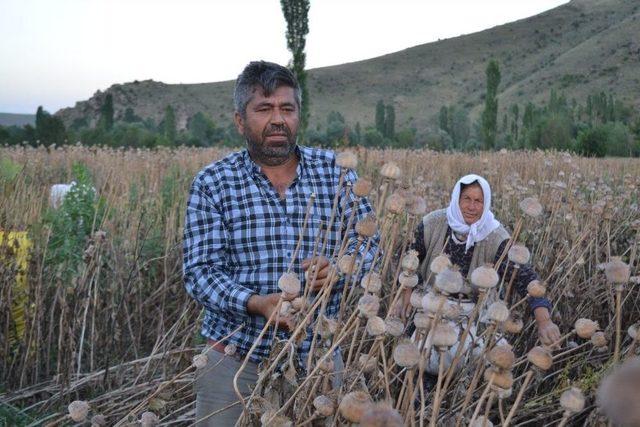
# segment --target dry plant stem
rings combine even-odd
[[[487,292],[481,292],[478,298],[478,301],[473,309],[472,313],[470,315],[465,328],[460,338],[458,346],[451,365],[447,371],[443,388],[445,394],[447,390],[455,373],[455,369],[463,353],[464,347],[472,325],[479,312],[480,308],[484,303]]]
[[[314,368],[307,376],[289,398],[282,406],[273,416],[276,416],[287,410],[288,407],[292,404],[294,400],[297,395],[309,381],[310,379],[314,377],[322,364],[330,354],[333,358],[333,353],[336,348],[341,344],[348,335],[349,334],[345,333],[328,349],[327,353],[321,357]],[[349,324],[347,330],[352,326]],[[268,420],[271,421],[272,419]]]
[[[616,331],[614,352],[613,359],[614,364],[618,363],[620,356],[621,333],[621,329],[622,303],[621,304],[622,296],[622,291],[623,289],[621,285],[617,285],[616,288]]]
[[[486,399],[488,394],[490,393],[491,387],[493,383],[495,375],[493,372],[479,400],[478,401],[475,409],[469,424],[473,424],[479,414],[485,399]]]
[[[489,414],[494,402],[496,396],[495,392],[492,391],[489,396],[485,410],[484,416],[484,420],[482,426],[483,427],[487,426],[486,425],[486,420],[488,420]]]
[[[479,381],[481,374],[481,370],[476,368],[474,375],[465,395],[465,398],[462,404],[455,426],[458,427],[461,425],[465,412],[468,408],[470,402],[474,391]]]
[[[234,390],[240,401],[243,407],[243,412],[242,416],[246,415],[248,409],[243,398],[238,386],[238,379],[240,375],[245,369],[251,355],[255,350],[257,346],[261,341],[264,335],[267,331],[271,323],[276,317],[281,305],[282,299],[281,297],[276,307],[276,308],[267,321],[265,325],[257,338],[251,347],[249,351],[245,357],[240,367],[234,376],[233,380],[233,384]]]
[[[566,426],[571,415],[571,414],[565,411],[561,420],[559,424],[558,423],[558,427],[562,427]]]
[[[507,416],[505,422],[503,423],[503,427],[508,427],[508,426],[516,411],[518,407],[526,389],[534,373],[534,370],[529,370],[526,375],[521,386],[515,401]]]
[[[504,301],[508,306],[509,302],[511,295],[512,286],[518,271],[519,271],[519,267],[516,263],[512,268],[512,272],[505,294],[505,296]]]
[[[433,407],[430,420],[430,427],[435,427],[437,419],[439,414],[440,400],[442,389],[442,383],[444,372],[444,355],[445,351],[442,349],[438,349],[439,357],[439,363],[438,376],[435,394],[434,399]]]
[[[295,249],[290,262],[287,268],[287,273],[290,272],[298,256],[302,241],[302,239],[305,234],[311,209],[314,203],[316,197],[315,193],[311,193],[306,208],[305,216],[303,222],[302,228],[300,231]]]
[[[382,337],[380,346],[381,350],[382,359],[383,367],[383,373],[386,396],[386,401],[391,401],[391,396],[389,383],[387,363],[386,356],[386,352],[383,344],[382,343],[383,339]]]
[[[376,206],[375,211],[380,213],[381,216],[382,212],[382,206],[384,206],[384,202],[386,197],[386,195],[389,191],[391,186],[392,186],[392,182],[391,180],[387,178],[383,178],[383,184],[386,184],[378,202]]]

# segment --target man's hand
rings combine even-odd
[[[293,331],[294,327],[293,319],[289,316],[283,316],[274,314],[281,296],[283,297],[283,300],[290,300],[296,297],[281,293],[270,293],[272,294],[260,295],[254,295],[249,298],[247,305],[247,309],[249,313],[263,316],[268,320],[273,315],[274,315],[273,321],[278,320],[278,328],[280,328],[290,332]]]
[[[318,256],[320,257],[309,258],[302,261],[302,267],[305,272],[307,272],[306,276],[308,277],[307,286],[311,286],[311,290],[316,292],[322,289],[328,282],[329,275],[332,274],[332,270],[329,260],[323,256]],[[313,280],[314,274],[316,278],[314,282]],[[313,264],[313,269],[310,268]],[[317,276],[315,272],[315,271],[317,271]],[[333,274],[335,276],[335,271]]]

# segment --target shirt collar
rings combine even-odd
[[[242,153],[243,163],[245,168],[252,176],[257,177],[264,177],[260,166],[252,160],[249,154],[248,149],[244,149]],[[296,180],[300,178],[305,170],[307,160],[305,155],[305,151],[300,146],[296,144],[294,150],[299,160],[296,170],[297,177]]]

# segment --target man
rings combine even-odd
[[[329,224],[336,190],[340,192],[337,220],[327,234],[327,247],[315,260],[318,272],[315,283],[302,283],[317,292],[324,284],[331,269],[329,259],[340,244],[342,232],[349,233],[350,240],[349,251],[355,252],[355,231],[341,229],[341,217],[350,218],[353,197],[338,185],[340,172],[332,152],[298,146],[296,140],[300,116],[300,88],[293,74],[285,67],[263,61],[250,63],[237,78],[234,95],[236,128],[246,138],[247,150],[233,154],[204,168],[194,179],[187,208],[184,235],[184,275],[186,290],[206,309],[201,333],[209,340],[208,365],[198,373],[196,384],[196,419],[200,420],[237,401],[233,386],[234,375],[275,309],[280,298],[277,282],[292,261],[311,194],[316,196],[302,237],[299,255],[293,264],[293,271],[302,279],[311,262],[316,236]],[[273,339],[272,334],[266,334],[250,356],[250,362],[239,378],[239,388],[245,393],[257,379],[257,364],[268,355]],[[200,425],[233,425],[243,410],[239,404],[210,418]],[[342,285],[338,282],[325,312],[330,316],[338,311]],[[277,334],[284,338],[294,325],[289,317],[279,317]],[[369,203],[364,199],[357,204],[356,221],[372,211]],[[231,343],[237,348],[236,356],[223,358],[224,348]],[[308,353],[311,336],[298,347],[301,355]],[[360,254],[369,263],[377,247],[373,244],[367,254]],[[354,172],[348,172],[344,182],[355,182]]]

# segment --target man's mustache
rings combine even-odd
[[[268,136],[279,135],[286,135],[287,138],[291,138],[291,132],[289,128],[285,125],[271,125],[263,131],[263,138]]]

